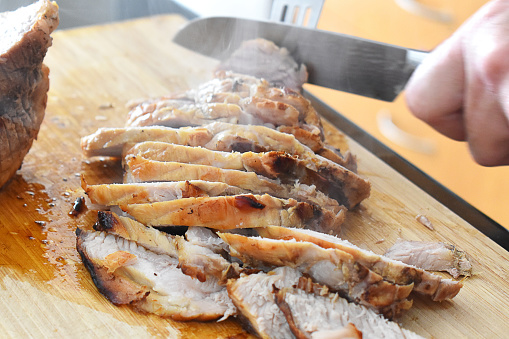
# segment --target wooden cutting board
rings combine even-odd
[[[45,61],[51,70],[51,85],[46,116],[38,137],[17,175],[0,192],[0,330],[2,337],[119,337],[245,338],[250,337],[235,320],[206,323],[182,323],[134,312],[128,307],[115,307],[98,292],[75,250],[75,227],[90,228],[97,213],[89,203],[86,211],[75,217],[68,214],[76,198],[83,195],[80,185],[79,173],[95,173],[94,181],[111,181],[118,169],[118,163],[105,159],[90,161],[81,157],[79,139],[100,127],[122,126],[126,118],[126,103],[132,99],[156,96],[192,87],[209,78],[215,62],[180,48],[171,42],[172,36],[185,20],[177,16],[163,16],[103,26],[89,27],[53,33],[54,40]],[[444,207],[353,141],[347,140],[350,148],[358,157],[359,173],[372,181],[372,195],[360,207],[350,213],[341,235],[362,247],[382,253],[399,238],[449,242],[468,252],[474,261],[476,275],[465,280],[463,289],[452,301],[434,303],[425,298],[415,297],[413,308],[399,320],[403,326],[427,337],[445,338],[462,337],[502,337],[509,332],[509,253]],[[345,141],[333,127],[326,124],[328,140],[337,146]],[[424,215],[433,223],[435,231],[428,229],[414,218],[419,214]]]

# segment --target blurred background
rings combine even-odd
[[[403,92],[392,104],[310,85],[306,85],[306,89],[343,114],[366,131],[455,193],[499,223],[509,229],[509,214],[505,211],[509,203],[509,167],[485,168],[474,163],[465,144],[453,141],[443,137],[425,124],[413,117],[406,106]],[[325,30],[339,32],[416,49],[431,50],[448,37],[471,15],[488,1],[482,0],[324,0],[317,28]],[[252,0],[248,1],[220,0],[91,0],[84,1],[59,0],[61,23],[59,29],[70,29],[81,26],[99,24],[153,15],[176,13],[189,19],[198,16],[224,15],[268,19],[273,0]],[[0,0],[0,11],[10,10],[33,2],[25,0]]]

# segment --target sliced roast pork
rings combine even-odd
[[[192,276],[201,281],[205,281],[210,276],[217,279],[219,284],[226,284],[227,280],[231,278],[236,278],[240,275],[241,269],[238,263],[230,261],[227,246],[217,235],[207,228],[201,227],[189,227],[185,235],[185,240],[182,236],[177,238],[177,244],[179,251],[179,266],[185,274]]]
[[[233,109],[233,105],[238,106],[230,117],[234,123],[246,124],[250,119],[246,114],[259,119],[251,121],[251,124],[270,124],[274,126],[291,126],[306,125],[308,129],[316,129],[319,135],[323,135],[320,118],[308,100],[299,93],[289,88],[279,88],[270,86],[268,82],[263,79],[237,73],[224,71],[215,73],[215,78],[202,84],[198,88],[190,90],[184,93],[177,93],[132,104],[127,126],[145,126],[153,124],[158,124],[175,127],[188,120],[188,125],[194,125],[201,119],[228,121],[227,111]],[[211,111],[207,113],[205,107],[210,107]],[[244,111],[239,113],[238,109]]]
[[[200,103],[211,102],[217,102],[238,103],[242,100],[250,100],[250,97],[270,100],[274,102],[280,102],[293,106],[299,113],[299,126],[292,126],[287,124],[277,127],[278,131],[294,135],[300,142],[311,148],[314,152],[351,170],[356,171],[356,158],[348,151],[344,155],[338,150],[323,143],[324,136],[321,119],[309,100],[304,97],[299,93],[286,87],[282,88],[272,87],[264,80],[244,75],[227,72],[217,72],[215,78],[210,81],[203,84],[196,90],[191,90],[186,93],[187,97]]]
[[[164,162],[145,159],[141,157],[132,156],[128,156],[125,161],[125,168],[124,183],[131,183],[169,181],[196,180],[219,182],[245,190],[255,194],[269,194],[276,197],[286,199],[292,198],[301,201],[310,203],[332,211],[339,217],[345,215],[345,208],[339,205],[337,201],[327,196],[322,192],[317,190],[316,187],[298,183],[291,185],[281,184],[279,180],[274,180],[264,177],[253,172],[248,172],[236,170],[224,169],[212,166],[181,163],[177,162]]]
[[[50,34],[57,28],[59,21],[57,4],[46,0],[40,0],[26,7],[22,7],[15,11],[0,13],[0,30],[2,34],[2,40],[0,50],[0,188],[15,174],[20,167],[34,140],[37,136],[45,114],[49,84],[49,69],[43,63],[46,53],[52,42]]]
[[[99,211],[98,220],[94,226],[95,230],[117,235],[125,239],[132,241],[148,250],[158,254],[164,254],[178,259],[178,266],[183,273],[204,282],[209,277],[221,284],[225,284],[228,278],[237,277],[240,273],[240,266],[236,263],[231,263],[228,259],[227,246],[220,238],[208,229],[200,227],[189,227],[186,233],[185,238],[181,236],[173,236],[142,224],[130,218],[119,216],[114,213]]]
[[[347,152],[344,157],[339,151],[332,149],[323,142],[324,137],[321,119],[309,101],[299,93],[288,88],[281,88],[271,87],[265,80],[230,72],[218,72],[215,78],[202,84],[196,89],[192,89],[184,93],[178,93],[155,99],[138,102],[132,105],[127,126],[142,126],[161,125],[174,127],[187,126],[195,126],[215,121],[226,122],[237,124],[247,124],[264,125],[277,128],[281,132],[292,134],[301,142],[311,148],[314,152],[355,171],[356,167],[355,157]]]
[[[202,226],[220,230],[263,227],[267,225],[275,225],[289,227],[304,227],[325,232],[338,232],[344,218],[343,214],[337,215],[331,211],[322,209],[318,206],[290,199],[281,199],[266,195],[243,195],[212,197],[184,198],[177,200],[144,204],[132,204],[120,206],[124,211],[143,224],[151,226]]]
[[[312,166],[323,176],[339,182],[341,187],[336,194],[346,203],[340,202],[346,206],[353,207],[369,196],[370,188],[370,183],[353,172],[330,160],[315,154],[310,148],[302,144],[292,135],[284,133],[262,126],[248,126],[223,123],[213,123],[205,126],[193,128],[185,127],[177,129],[158,127],[113,129],[99,129],[96,133],[82,138],[81,144],[85,155],[90,156],[102,155],[121,157],[123,145],[146,141],[161,141],[190,146],[200,146],[212,150],[229,152],[234,151],[242,152],[281,151],[298,157]]]
[[[395,323],[385,319],[368,308],[348,302],[336,294],[331,294],[326,287],[311,282],[309,278],[304,278],[300,272],[290,267],[279,267],[267,273],[261,272],[255,274],[243,275],[238,279],[229,281],[227,288],[230,297],[236,306],[239,312],[238,318],[249,328],[259,336],[263,338],[346,338],[421,338],[416,334],[401,328]],[[338,336],[345,332],[353,336]]]
[[[332,161],[314,153],[310,148],[297,141],[293,135],[279,132],[263,126],[238,126],[235,128],[227,124],[221,123],[213,123],[205,127],[215,136],[203,147],[211,149],[223,151],[239,151],[244,152],[252,149],[236,149],[236,145],[244,146],[250,143],[264,147],[266,151],[281,151],[298,156],[302,161],[306,161],[306,167],[315,169],[321,176],[332,179],[339,186],[335,194],[335,198],[342,204],[349,208],[353,208],[370,195],[370,185],[368,181],[362,178],[355,173]],[[256,153],[261,150],[255,150]]]
[[[279,339],[293,338],[292,332],[284,315],[279,309],[276,304],[273,292],[274,287],[279,288],[290,287],[298,284],[301,273],[294,269],[288,267],[276,268],[271,274],[261,273],[242,276],[238,279],[233,279],[228,282],[227,288],[229,296],[239,311],[238,319],[248,328],[262,338]]]
[[[162,254],[158,254],[148,250],[132,241],[127,240],[112,234],[101,232],[88,232],[77,228],[77,248],[84,263],[92,276],[97,287],[107,298],[115,304],[129,304],[142,311],[152,313],[177,320],[213,320],[227,317],[237,312],[227,294],[226,288],[213,279],[207,279],[204,283],[185,274],[178,267],[178,259]]]
[[[93,226],[94,230],[98,231],[105,232],[119,236],[127,240],[135,242],[136,244],[144,247],[148,250],[158,254],[163,254],[174,258],[178,258],[178,248],[175,240],[175,236],[165,233],[151,227],[148,227],[134,220],[127,217],[119,216],[113,212],[105,211],[99,211],[97,221]]]
[[[154,104],[147,105],[142,103],[129,112],[129,118],[127,122],[127,126],[146,126],[159,125],[177,128],[187,126],[197,126],[214,122],[222,122],[247,125],[265,125],[273,127],[284,126],[299,126],[299,112],[292,106],[284,103],[262,98],[252,97],[253,98],[241,99],[237,104],[227,103],[198,103],[174,99],[161,100]]]
[[[168,99],[159,101],[155,104],[151,102],[150,105],[141,104],[130,111],[126,126],[140,127],[157,125],[177,128],[188,126],[198,126],[217,121],[235,124],[243,124],[262,125],[270,122],[265,120],[260,116],[254,115],[244,110],[238,104],[224,103],[214,103],[198,104],[189,100]]]
[[[367,250],[362,249],[354,245],[347,241],[334,236],[308,230],[293,229],[276,227],[268,227],[257,231],[264,237],[275,239],[290,239],[302,242],[309,242],[328,249],[337,249],[345,252],[351,255],[356,261],[380,275],[386,280],[398,284],[414,284],[414,291],[430,296],[435,301],[439,301],[454,298],[463,286],[461,282],[443,278],[414,266],[409,265],[397,260],[393,260],[386,256],[379,255]]]
[[[265,79],[238,73],[223,71],[218,71],[213,79],[200,85],[196,90],[191,90],[186,93],[186,97],[200,103],[213,102],[217,102],[240,103],[242,99],[257,98],[257,100],[262,99],[267,99],[274,102],[280,102],[294,107],[299,113],[298,121],[311,127],[316,127],[322,135],[322,126],[320,117],[309,101],[297,91],[288,87],[272,87]]]
[[[348,174],[352,173],[341,168],[339,175],[333,167],[329,170],[324,169],[308,159],[302,159],[297,156],[280,151],[260,152],[226,152],[210,150],[204,148],[187,146],[160,142],[142,142],[135,145],[124,152],[124,156],[140,156],[146,159],[167,162],[176,162],[212,166],[224,169],[231,169],[254,172],[265,177],[278,180],[282,183],[293,185],[297,183],[312,185],[329,196],[339,201],[345,201],[343,190],[344,181],[348,180]]]
[[[352,255],[337,249],[326,249],[309,242],[298,242],[294,240],[277,240],[255,237],[250,237],[228,233],[219,233],[219,236],[230,246],[230,254],[240,259],[246,264],[255,268],[276,267],[286,266],[294,268],[308,275],[316,282],[327,286],[350,300],[370,308],[390,318],[400,315],[404,311],[410,308],[413,303],[407,298],[413,288],[413,283],[402,285],[392,283],[384,280],[381,276],[355,261]]]
[[[154,182],[126,184],[110,184],[88,185],[82,179],[82,188],[90,199],[92,203],[110,206],[117,205],[140,203],[147,203],[172,200],[191,197],[231,195],[251,193],[245,190],[219,182],[213,182],[198,180],[192,180],[168,182]]]
[[[270,193],[279,196],[285,194],[285,188],[280,185],[278,181],[269,179],[252,172],[247,172],[228,169],[224,169],[207,165],[200,165],[175,162],[164,162],[152,160],[147,160],[140,156],[128,156],[125,160],[124,169],[125,167],[124,180],[125,183],[152,182],[165,181],[200,180],[207,181],[220,182],[254,192]]]
[[[356,304],[351,303],[335,294],[327,293],[310,293],[300,288],[291,287],[281,289],[276,292],[276,301],[280,309],[291,326],[292,331],[297,338],[403,338],[407,339],[414,338],[424,338],[415,333],[400,327],[397,323],[388,320],[371,310]]]
[[[271,83],[277,86],[287,87],[296,90],[300,90],[302,86],[307,80],[307,71],[305,65],[298,65],[286,48],[281,48],[272,42],[264,39],[255,39],[243,42],[239,48],[226,60],[221,63],[218,67],[219,70],[223,70],[252,75],[256,77],[266,79]]]
[[[469,276],[472,274],[472,266],[465,252],[458,250],[455,246],[441,242],[407,241],[400,239],[385,253],[386,257],[406,263],[426,270],[437,271],[445,271],[450,273],[455,279],[462,275]]]
[[[208,129],[201,127],[192,128],[190,127],[184,127],[178,129],[160,126],[151,126],[147,127],[99,128],[96,132],[81,139],[81,147],[84,155],[88,157],[99,156],[104,156],[121,157],[124,145],[129,144],[146,141],[159,141],[184,145],[197,146],[203,146],[212,140],[213,135]]]

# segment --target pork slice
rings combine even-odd
[[[236,278],[240,275],[241,269],[238,263],[234,263],[229,260],[229,255],[226,250],[227,246],[217,235],[208,229],[203,227],[189,227],[184,238],[179,236],[177,242],[179,250],[179,266],[185,274],[195,277],[201,281],[206,281],[207,277],[212,277],[218,280],[218,283],[224,285],[230,278]]]
[[[319,128],[312,126],[306,125],[294,126],[290,126],[286,125],[284,126],[277,126],[276,130],[283,133],[291,134],[300,142],[311,149],[314,152],[318,154],[323,147],[324,147],[324,143],[321,136],[322,132]]]
[[[202,146],[209,142],[213,136],[208,129],[200,127],[193,128],[189,127],[184,127],[177,129],[159,126],[151,126],[147,127],[135,127],[113,128],[99,128],[96,132],[81,139],[81,147],[84,155],[89,157],[96,156],[106,156],[121,157],[123,148],[127,144],[132,144],[145,141],[159,141],[192,146]]]
[[[131,147],[128,147],[124,150],[123,157],[130,156],[139,156],[146,159],[167,162],[176,162],[212,166],[225,169],[245,170],[242,161],[242,154],[238,152],[226,152],[210,150],[205,148],[180,145],[169,143],[148,141],[135,144]]]
[[[294,338],[291,330],[283,314],[276,305],[273,292],[273,287],[279,288],[290,287],[297,284],[302,274],[294,269],[287,267],[282,267],[276,269],[268,274],[262,272],[255,274],[241,276],[239,279],[232,279],[228,281],[227,288],[229,296],[237,308],[239,313],[238,317],[248,329],[255,333],[262,338],[280,339]]]
[[[220,285],[212,279],[202,282],[182,273],[178,267],[178,260],[169,256],[149,251],[133,242],[114,235],[101,232],[89,232],[83,231],[77,228],[77,248],[83,261],[93,278],[95,283],[101,292],[111,301],[115,304],[129,304],[142,311],[151,313],[181,321],[188,320],[204,321],[225,318],[235,313],[236,309],[229,298],[225,287]]]
[[[0,188],[15,174],[20,167],[34,140],[37,136],[45,114],[49,84],[49,70],[43,63],[46,53],[52,42],[50,35],[59,24],[58,7],[55,3],[45,0],[41,0],[28,6],[9,12],[0,13],[0,29],[2,33],[2,40],[0,47]]]
[[[446,244],[442,242],[407,241],[400,239],[390,248],[386,251],[385,256],[392,259],[427,270],[436,271],[445,271],[451,274],[454,278],[458,278],[460,275],[469,276],[472,274],[472,266],[465,252],[457,249],[454,245]]]
[[[280,48],[272,42],[264,39],[257,39],[244,41],[238,49],[232,53],[232,55],[218,66],[218,70],[232,71],[238,73],[246,74],[265,79],[274,85],[286,87],[300,91],[302,86],[307,80],[307,71],[305,65],[296,63],[286,48]]]
[[[226,255],[228,251],[228,247],[220,237],[211,230],[207,228],[201,227],[189,227],[185,234],[185,237],[187,241],[193,244],[211,249],[215,253],[222,254]]]
[[[218,168],[213,166],[189,164],[177,162],[165,162],[150,160],[135,156],[128,156],[125,160],[125,167],[124,182],[129,183],[167,181],[198,180],[220,182],[246,190],[253,192],[268,193],[275,194],[276,196],[285,195],[285,188],[276,181],[260,176],[253,172],[247,172],[236,170]]]
[[[150,126],[159,125],[171,127],[197,126],[217,121],[235,124],[252,125],[265,125],[273,127],[282,126],[299,126],[299,112],[292,106],[285,103],[257,97],[242,98],[235,94],[229,93],[221,93],[213,95],[214,101],[208,100],[204,103],[186,100],[164,99],[155,102],[151,101],[144,102],[133,108],[128,114],[128,120],[126,126]]]
[[[438,301],[454,298],[463,286],[461,282],[443,278],[419,268],[385,256],[379,255],[367,250],[362,249],[354,245],[347,241],[334,236],[308,230],[294,229],[274,227],[269,227],[257,230],[261,236],[273,239],[293,239],[297,241],[310,242],[327,249],[337,249],[349,253],[356,261],[382,276],[385,280],[399,284],[414,284],[414,291],[426,295],[430,296],[433,300]]]
[[[324,146],[314,152],[317,154],[338,164],[348,169],[353,172],[357,173],[357,161],[356,156],[351,153],[348,149],[347,151],[343,153],[339,150],[329,145],[322,145]]]
[[[343,215],[337,216],[332,212],[304,202],[298,202],[293,199],[281,199],[265,194],[263,195],[243,195],[211,197],[186,198],[177,200],[144,204],[133,204],[120,206],[123,210],[142,223],[151,226],[202,226],[221,230],[243,228],[253,228],[274,225],[289,227],[304,227],[321,230],[327,232],[338,232],[343,219]]]
[[[183,273],[204,282],[207,278],[212,279],[220,284],[225,284],[228,278],[237,277],[240,273],[239,263],[231,263],[227,258],[226,245],[219,237],[209,230],[201,227],[190,227],[186,233],[186,238],[179,236],[173,236],[142,224],[130,218],[119,216],[112,212],[99,211],[98,220],[94,226],[95,230],[117,235],[131,241],[157,254],[164,254],[178,259],[178,266]]]
[[[157,254],[163,254],[175,258],[179,256],[177,244],[174,236],[160,231],[151,227],[148,227],[130,218],[121,216],[109,211],[99,211],[97,221],[94,225],[94,230],[117,235],[123,238],[134,242],[139,245],[144,247],[148,250]]]
[[[271,92],[278,92],[275,88],[271,91],[266,81],[238,74],[231,74],[215,78],[202,84],[196,89],[191,89],[181,96],[167,96],[143,101],[131,107],[128,125],[150,125],[161,124],[174,127],[187,125],[191,126],[216,120],[226,122],[245,124],[269,124],[273,126],[297,126],[301,124],[306,124],[306,119],[321,131],[321,123],[318,116],[309,103],[310,108],[306,108],[306,113],[298,111],[303,108],[303,104],[295,99],[299,94],[295,92],[291,98],[286,99],[277,94],[285,94],[281,91],[276,94]],[[294,107],[292,103],[299,104],[298,108]],[[314,111],[314,119],[310,118]]]
[[[255,237],[248,237],[240,235],[220,232],[218,235],[230,246],[230,254],[242,260],[245,264],[256,268],[290,266],[308,275],[316,282],[328,286],[332,291],[336,291],[346,298],[350,300],[370,308],[390,318],[398,316],[404,311],[410,308],[413,303],[407,298],[413,288],[413,283],[402,285],[396,284],[386,281],[379,275],[355,261],[352,255],[337,249],[326,249],[309,242],[298,242],[294,240],[277,240]]]
[[[117,205],[140,203],[147,203],[172,200],[191,197],[214,196],[242,194],[249,193],[248,191],[219,182],[212,182],[200,180],[165,182],[155,182],[124,184],[108,184],[88,185],[82,181],[82,187],[92,203],[110,206]]]
[[[372,310],[350,302],[336,294],[328,293],[310,293],[300,288],[290,286],[276,291],[276,302],[288,321],[292,326],[292,332],[310,338],[377,338],[424,338],[414,332],[401,328],[397,323],[386,319]]]
[[[215,145],[216,143],[221,141],[225,136],[236,136],[253,142],[267,150],[274,151],[283,151],[292,154],[312,157],[314,153],[310,148],[301,143],[292,134],[283,133],[269,127],[256,125],[257,126],[239,125],[219,122],[215,122],[202,127],[207,129],[213,136],[213,138],[203,146],[206,148],[211,149],[217,149]],[[225,151],[230,151],[233,149],[221,149]]]
[[[210,103],[198,104],[193,101],[173,99],[167,99],[154,102],[143,103],[133,108],[128,114],[128,118],[126,126],[149,126],[158,125],[177,128],[188,126],[198,126],[216,121],[219,121],[236,124],[262,124],[266,123],[260,116],[256,116],[244,111],[238,104],[228,103]]]
[[[298,141],[294,135],[282,132],[263,126],[240,125],[216,122],[200,127],[183,127],[176,129],[165,127],[155,127],[101,128],[91,135],[83,137],[81,143],[83,153],[87,156],[121,156],[124,145],[147,141],[158,141],[191,146],[200,146],[212,150],[232,152],[237,151],[241,152],[250,151],[258,152],[263,151],[280,151],[314,160],[321,167],[341,166],[328,159],[316,155],[312,149]]]

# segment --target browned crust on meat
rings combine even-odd
[[[272,151],[260,154],[250,152],[242,154],[242,159],[245,167],[250,170],[256,173],[272,179],[278,179],[285,183],[294,183],[298,181],[303,184],[310,185],[314,185],[322,192],[335,199],[340,203],[351,205],[352,204],[357,204],[357,198],[350,199],[344,191],[348,189],[345,183],[332,176],[332,172],[325,168],[319,167],[317,171],[307,166],[308,162],[302,160],[297,156],[288,154],[284,152]],[[357,177],[351,181],[359,179]],[[358,182],[362,185],[362,180]],[[363,192],[366,188],[362,187]]]
[[[89,272],[92,278],[94,283],[102,294],[115,305],[120,305],[127,304],[144,299],[149,295],[150,291],[147,287],[133,282],[132,280],[124,278],[110,271],[110,269],[95,262],[89,257],[83,245],[83,240],[82,236],[83,232],[79,227],[76,231],[77,240],[76,245],[77,250],[85,266]]]
[[[286,240],[293,239],[300,241],[311,242],[323,248],[335,248],[347,252],[357,260],[361,261],[363,265],[376,272],[382,276],[387,280],[401,285],[414,284],[413,290],[424,295],[429,295],[435,301],[441,301],[455,297],[463,286],[462,282],[443,279],[439,276],[413,266],[407,265],[403,263],[390,261],[384,262],[382,257],[373,253],[369,258],[363,256],[359,249],[354,247],[332,242],[303,232],[286,228],[276,227],[259,228],[258,232],[261,236],[269,238]]]
[[[270,99],[253,96],[242,102],[241,105],[246,111],[254,116],[258,117],[265,122],[273,124],[275,126],[287,125],[288,126],[297,126],[299,122],[299,112],[292,106],[283,102],[271,100]]]
[[[35,11],[29,14],[32,16],[19,19],[29,21],[32,25],[9,50],[0,56],[0,120],[0,187],[4,185],[15,173],[20,167],[25,156],[31,148],[33,141],[37,136],[44,117],[47,101],[47,94],[49,87],[49,68],[42,64],[48,48],[52,45],[52,40],[50,35],[59,24],[58,5],[49,1],[39,2],[40,7],[32,7]],[[2,27],[3,30],[9,27]]]
[[[461,281],[445,280],[441,280],[441,281],[432,297],[433,302],[434,301],[443,301],[445,300],[454,298],[459,292],[463,284]]]
[[[111,212],[107,211],[98,211],[98,217],[96,222],[93,227],[95,231],[101,231],[115,234],[127,239],[131,239],[128,231],[123,224],[119,219],[117,215]]]
[[[318,206],[303,202],[298,202],[292,198],[288,200],[275,198],[269,195],[239,195],[231,196],[190,198],[149,204],[136,204],[121,206],[121,208],[142,223],[152,226],[176,225],[181,226],[202,226],[217,229],[228,229],[262,227],[268,225],[278,225],[292,227],[308,227],[314,229],[318,229],[329,232],[338,230],[344,218],[344,213],[336,214],[327,210],[323,210]]]
[[[255,267],[267,265],[272,266],[287,266],[304,269],[303,273],[315,264],[324,261],[330,262],[339,270],[343,272],[344,282],[348,285],[336,291],[349,300],[371,308],[391,319],[400,315],[411,307],[412,302],[407,299],[413,288],[413,284],[403,285],[396,284],[386,281],[379,275],[353,260],[350,254],[336,249],[326,250],[320,248],[316,245],[308,242],[292,242],[264,241],[259,238],[252,238],[230,233],[221,233],[217,234],[230,246],[230,253],[240,259],[245,263]],[[333,290],[334,286],[328,286]]]
[[[268,151],[268,148],[261,145],[249,139],[238,136],[231,135],[223,138],[217,141],[216,145],[216,150],[229,152],[231,151],[238,152],[242,153],[251,151],[252,152],[264,152]]]
[[[343,155],[339,153],[339,149],[335,151],[332,147],[325,146],[325,147],[319,149],[316,153],[321,156],[330,160],[344,167],[353,172],[357,173],[357,162],[356,158],[350,151],[346,151]]]
[[[305,129],[299,126],[279,126],[277,129],[278,131],[294,135],[297,140],[308,147],[315,152],[317,152],[323,147],[323,143],[319,129],[311,130]]]

